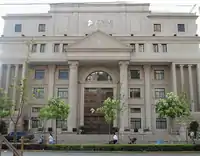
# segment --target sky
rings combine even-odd
[[[44,13],[48,12],[49,8],[48,3],[53,3],[76,2],[117,2],[146,3],[150,3],[152,4],[151,9],[153,11],[182,12],[190,12],[191,9],[194,4],[196,4],[200,5],[200,0],[128,0],[124,1],[120,0],[0,0],[0,17],[10,13]],[[3,30],[4,21],[0,18],[0,34],[2,34]],[[38,5],[34,5],[33,3],[38,3],[36,4]],[[39,6],[38,4],[39,2],[40,4]]]

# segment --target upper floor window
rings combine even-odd
[[[63,52],[67,52],[67,48],[68,44],[63,44],[62,52],[63,50]]]
[[[68,70],[62,69],[59,70],[58,78],[61,79],[67,80],[69,77],[69,75]]]
[[[156,129],[167,129],[167,119],[165,118],[156,118]]]
[[[130,70],[130,78],[133,79],[140,79],[140,70]]]
[[[130,88],[129,94],[130,98],[140,98],[141,96],[140,88]]]
[[[139,52],[144,52],[144,44],[139,44]]]
[[[34,88],[33,90],[33,94],[36,99],[43,99],[44,97],[44,88]]]
[[[45,52],[46,44],[41,44],[40,47],[40,53],[44,53]]]
[[[68,98],[68,88],[58,88],[57,96],[61,98]]]
[[[45,70],[35,70],[35,79],[39,80],[44,79],[45,74]]]
[[[32,111],[33,113],[37,113],[40,112],[41,107],[32,107]]]
[[[131,108],[130,111],[132,113],[141,113],[141,108]]]
[[[156,99],[165,98],[165,88],[155,88],[155,97]]]
[[[37,52],[37,44],[32,44],[31,52],[34,52],[32,53]]]
[[[130,128],[132,129],[136,129],[134,128],[140,129],[141,127],[141,118],[131,118],[130,121]]]
[[[179,32],[185,32],[185,24],[177,24],[178,33]]]
[[[134,43],[130,43],[130,45],[132,48],[132,52],[136,52],[136,47]]]
[[[158,51],[159,53],[159,45],[157,44],[153,44],[153,51],[157,53]]]
[[[60,44],[56,44],[58,43],[54,44],[54,52],[59,52],[60,50]]]
[[[15,32],[21,32],[22,30],[22,24],[15,24]]]
[[[161,32],[161,24],[154,24],[154,32]]]
[[[162,48],[162,52],[167,52],[167,44],[161,44]]]
[[[38,32],[45,32],[46,30],[46,25],[44,24],[39,24],[38,28]]]
[[[112,80],[111,76],[107,73],[103,71],[94,71],[96,72],[92,72],[91,74],[87,76],[86,81],[112,81]]]
[[[154,70],[154,79],[157,80],[164,80],[164,70]]]

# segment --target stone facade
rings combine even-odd
[[[70,106],[70,113],[67,123],[58,123],[59,130],[65,129],[61,126],[65,125],[70,133],[75,128],[84,125],[84,120],[85,90],[89,89],[108,88],[112,88],[114,98],[120,98],[123,105],[127,108],[124,112],[120,114],[120,123],[114,121],[114,126],[119,126],[120,130],[137,128],[142,129],[149,128],[152,132],[163,131],[167,131],[167,120],[158,118],[155,112],[155,104],[158,99],[163,97],[168,92],[172,91],[176,93],[186,92],[191,103],[191,111],[197,118],[200,110],[200,71],[199,38],[196,34],[197,28],[196,24],[197,16],[191,13],[154,13],[149,10],[149,4],[117,4],[112,3],[88,4],[50,4],[50,11],[46,14],[15,14],[4,16],[5,23],[4,34],[0,39],[1,61],[1,85],[14,101],[19,99],[16,90],[9,88],[10,84],[15,83],[12,78],[16,77],[20,79],[27,76],[29,81],[29,104],[27,105],[23,114],[23,120],[28,122],[27,129],[37,130],[40,124],[37,118],[38,116],[39,108],[46,104],[48,99],[54,96],[61,96]],[[35,99],[31,97],[32,93],[40,88],[40,92]],[[55,121],[49,121],[46,126],[56,128]],[[24,75],[29,68],[32,72],[28,75]],[[28,60],[28,67],[23,66],[26,60]]]

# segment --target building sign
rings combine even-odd
[[[112,27],[113,25],[113,20],[88,20],[88,27],[102,28],[105,27]]]

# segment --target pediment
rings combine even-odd
[[[99,31],[97,31],[93,33],[92,34],[87,36],[83,39],[73,44],[68,47],[70,49],[126,49],[128,48],[129,50],[129,47],[119,41],[113,36],[108,35],[103,32]]]

